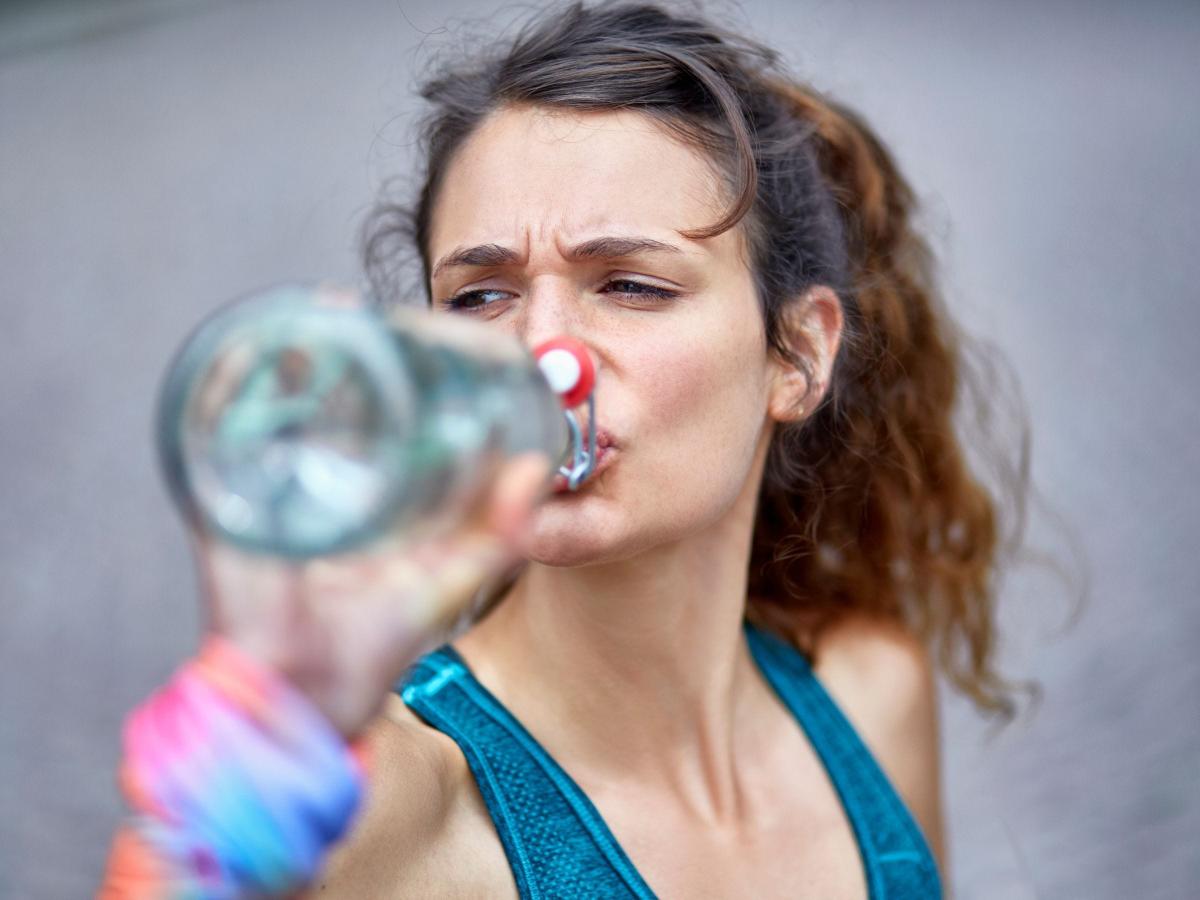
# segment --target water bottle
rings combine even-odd
[[[170,366],[160,391],[156,422],[158,454],[172,498],[188,521],[249,551],[296,559],[340,553],[398,529],[433,532],[457,522],[504,459],[532,449],[546,454],[573,491],[592,472],[596,454],[593,364],[584,346],[567,337],[548,341],[531,354],[515,339],[465,318],[408,308],[381,309],[348,290],[326,286],[284,285],[231,303],[211,314],[187,339]],[[588,409],[586,437],[574,410],[585,403]]]

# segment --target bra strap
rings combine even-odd
[[[447,643],[418,660],[396,687],[404,701],[421,718],[456,741],[467,760],[501,840],[522,900],[651,900],[654,896],[582,790],[490,692],[474,678],[462,657]]]
[[[766,678],[802,726],[822,762],[840,798],[860,847],[871,898],[934,898],[942,896],[938,872],[930,850],[913,817],[860,737],[819,681],[806,658],[786,641],[747,622],[745,628],[751,649]]]

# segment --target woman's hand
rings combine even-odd
[[[394,680],[414,660],[435,628],[449,624],[487,577],[497,575],[518,561],[532,509],[548,486],[549,461],[543,454],[529,453],[506,462],[466,522],[445,536],[414,542],[401,536],[388,538],[363,551],[299,562],[249,554],[200,532],[193,532],[193,543],[212,628],[256,660],[272,667],[305,694],[345,737],[356,735],[378,710]]]

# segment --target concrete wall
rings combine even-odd
[[[748,2],[716,9],[778,45],[801,73],[860,107],[888,139],[924,200],[951,303],[962,321],[1003,348],[1022,378],[1034,424],[1034,472],[1050,504],[1069,520],[1089,561],[1092,589],[1079,622],[1064,628],[1071,598],[1056,581],[1028,567],[1005,583],[1006,670],[1041,679],[1046,698],[1038,714],[991,737],[961,700],[946,698],[945,758],[954,883],[961,898],[1190,896],[1200,881],[1200,637],[1197,359],[1200,341],[1197,187],[1200,5],[1181,3]],[[95,884],[120,807],[113,780],[120,720],[194,645],[198,629],[195,586],[181,531],[158,477],[149,434],[159,376],[182,335],[210,308],[250,288],[286,278],[357,278],[355,232],[383,177],[409,171],[413,80],[461,16],[492,15],[485,3],[413,0],[57,3],[0,5],[0,810],[0,897],[85,897]],[[1036,533],[1055,541],[1043,518]]]

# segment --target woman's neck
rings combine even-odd
[[[707,530],[620,562],[576,568],[553,568],[530,563],[495,610],[455,643],[478,676],[574,777],[599,784],[622,780],[662,786],[700,815],[723,821],[743,804],[735,774],[751,748],[760,747],[770,720],[763,705],[772,702],[749,655],[742,628],[755,493],[747,491],[724,517]]]

